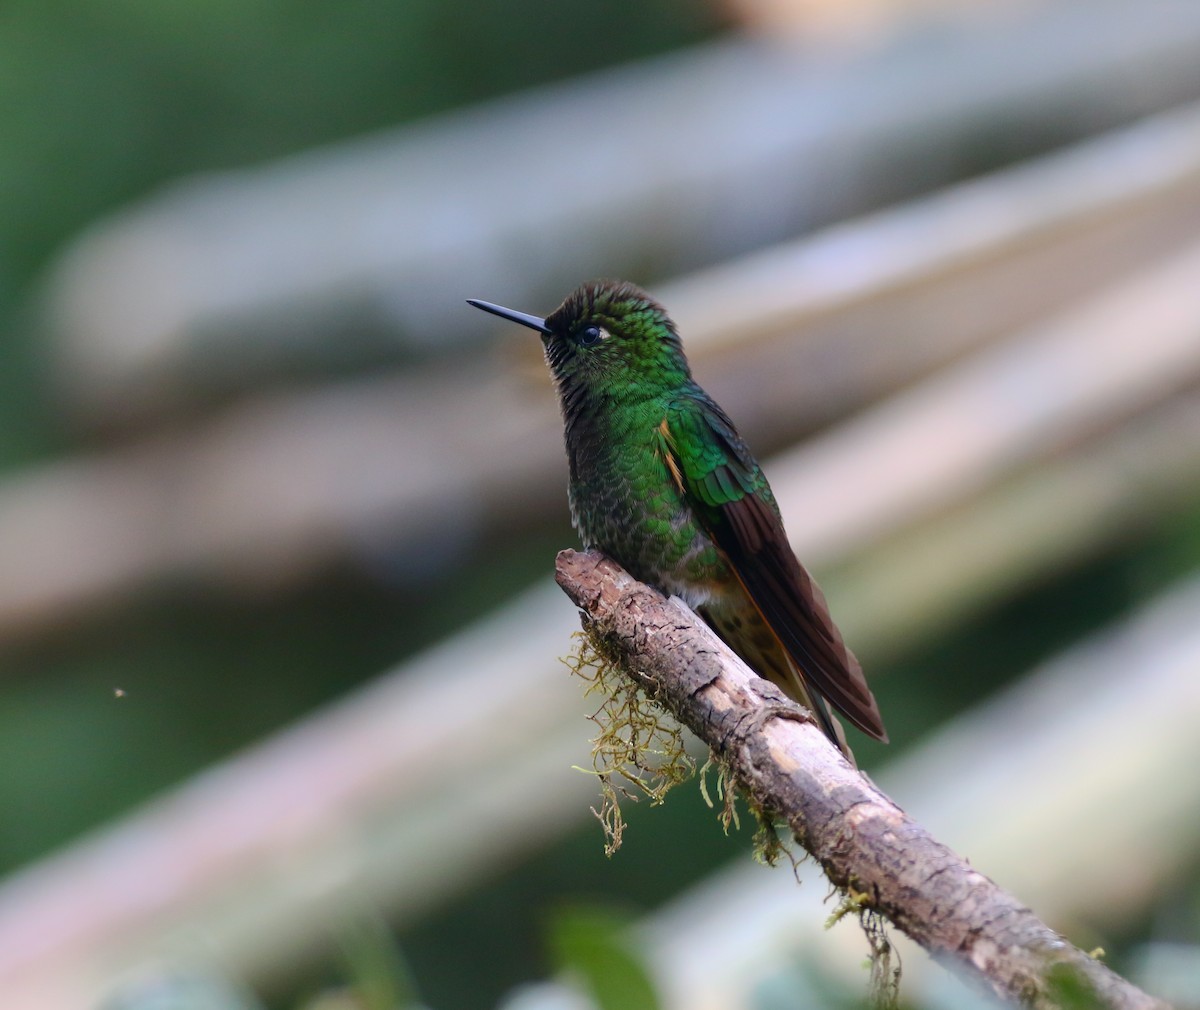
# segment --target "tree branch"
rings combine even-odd
[[[557,582],[583,611],[583,623],[628,660],[626,672],[733,768],[738,782],[763,809],[786,823],[799,844],[819,863],[832,883],[851,892],[864,908],[879,912],[940,961],[951,964],[998,995],[1041,1010],[1073,1005],[1121,1010],[1163,1010],[1167,1005],[1145,994],[1046,926],[1027,908],[931,836],[839,755],[807,714],[770,683],[755,676],[685,605],[641,584],[600,553],[567,551],[557,557]]]

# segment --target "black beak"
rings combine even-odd
[[[543,318],[528,314],[476,299],[467,299],[468,304],[489,313],[539,331],[544,334],[548,334],[552,332]]]

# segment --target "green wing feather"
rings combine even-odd
[[[820,589],[797,560],[787,540],[777,506],[765,476],[723,410],[699,391],[670,405],[663,427],[664,447],[670,465],[706,533],[720,549],[753,602],[799,671],[807,691],[826,699],[853,724],[872,738],[886,741],[887,737],[876,702],[866,683],[858,661],[842,641]],[[815,712],[828,734],[837,742],[826,712]]]

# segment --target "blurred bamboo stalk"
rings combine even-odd
[[[64,1010],[94,997],[121,971],[158,956],[186,957],[194,939],[234,969],[258,975],[322,936],[324,912],[359,902],[385,904],[403,919],[584,815],[591,781],[567,770],[586,750],[579,692],[548,659],[565,652],[573,616],[551,590],[539,591],[358,695],[214,770],[115,827],[7,881],[0,889],[0,989],[37,998],[11,1006]],[[1168,512],[1200,494],[1196,399],[1179,388],[1198,379],[1200,339],[1180,342],[1183,334],[1200,335],[1200,303],[1194,298],[1194,247],[1043,326],[980,352],[1006,361],[985,390],[977,357],[967,358],[798,451],[794,462],[768,468],[785,509],[844,470],[844,456],[862,462],[852,487],[874,506],[855,515],[857,542],[834,541],[837,556],[823,548],[849,504],[835,495],[816,495],[787,519],[799,556],[844,573],[832,604],[860,651],[877,654],[913,637],[891,608],[910,598],[958,614],[1101,544],[1115,531]],[[1099,330],[1100,360],[1131,378],[1133,392],[1106,382],[1078,328],[1113,306],[1138,318],[1137,341],[1148,367],[1135,372]],[[926,450],[923,440],[896,446],[894,431],[922,440],[931,432],[953,432],[961,442],[928,477],[946,492],[916,495],[884,464],[885,451],[916,457]],[[1081,378],[1052,409],[1025,385],[1050,363]],[[1028,504],[1012,521],[1013,541],[976,542],[979,520],[1013,501]],[[977,418],[968,390],[1005,407],[1002,439]],[[896,561],[907,550],[939,559],[945,567],[915,565],[895,599]],[[1152,823],[1175,799],[1147,792],[1141,815]],[[1184,831],[1155,839],[1159,845],[1194,848],[1195,840]],[[993,565],[1008,543],[1016,560],[992,583]],[[841,605],[841,594],[873,603],[860,615]],[[1175,857],[1165,855],[1147,863],[1147,883]],[[1159,768],[1160,751],[1140,754],[1146,772]],[[1173,494],[1140,494],[1135,479]],[[1086,799],[1098,785],[1092,781],[1072,784]]]
[[[238,388],[319,347],[336,358],[354,334],[375,333],[376,344],[444,345],[484,337],[487,323],[460,311],[464,288],[514,304],[545,305],[587,276],[650,272],[662,276],[703,266],[954,180],[980,166],[1031,155],[1198,96],[1194,55],[1200,47],[1200,8],[1191,0],[1067,0],[1011,6],[985,17],[971,10],[860,48],[809,49],[762,40],[731,40],[484,106],[257,169],[192,179],[95,228],[64,256],[48,281],[46,308],[60,357],[66,403],[86,417],[111,424],[188,400],[202,389]],[[557,137],[576,137],[580,121],[589,123],[587,142],[556,145],[553,157],[537,157]]]
[[[813,561],[819,564],[825,554],[865,550],[879,532],[922,519],[980,490],[1011,466],[1049,456],[1200,381],[1200,298],[1195,297],[1200,273],[1200,243],[1125,278],[1121,284],[1006,341],[991,346],[907,392],[900,393],[778,461],[773,476],[792,490],[783,507],[787,523],[800,522],[802,513],[821,546]],[[873,494],[881,481],[889,488],[885,500]]]
[[[486,536],[562,513],[561,440],[549,385],[539,371],[534,395],[490,355],[472,360],[307,392],[262,396],[180,432],[12,477],[0,487],[0,642],[52,629],[101,606],[113,607],[145,585],[166,578],[289,582],[375,542],[414,552],[441,550],[434,563],[452,564]],[[678,320],[698,374],[760,448],[778,447],[1118,279],[1147,260],[1164,255],[1200,233],[1200,106],[1191,106],[1043,158],[685,279],[659,292]],[[1063,380],[1064,403],[1075,402],[1070,381]]]
[[[823,584],[846,610],[839,622],[850,639],[884,643],[888,650],[903,650],[948,630],[996,600],[1086,560],[1100,544],[1114,544],[1155,522],[1181,515],[1200,498],[1200,389],[1195,388],[1141,414],[1111,432],[1004,476],[980,498],[969,498],[850,556],[848,561],[832,560]],[[971,557],[969,573],[955,559]]]
[[[966,3],[962,0],[725,0],[722,4],[741,27],[762,35],[775,35],[781,32],[802,37],[860,38],[885,30],[901,19],[910,21],[938,14],[945,16],[947,11],[956,13],[965,8],[987,15],[992,14],[1010,0],[991,0]]]

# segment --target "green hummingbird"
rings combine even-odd
[[[470,298],[470,305],[540,332],[560,401],[569,467],[569,499],[572,521],[584,544],[608,554],[637,579],[683,599],[754,670],[812,711],[826,734],[852,762],[852,756],[827,702],[872,739],[888,740],[879,711],[859,665],[834,624],[821,591],[796,558],[786,538],[778,506],[763,471],[724,411],[693,379],[676,327],[660,304],[627,282],[600,281],[582,284],[545,318]]]

